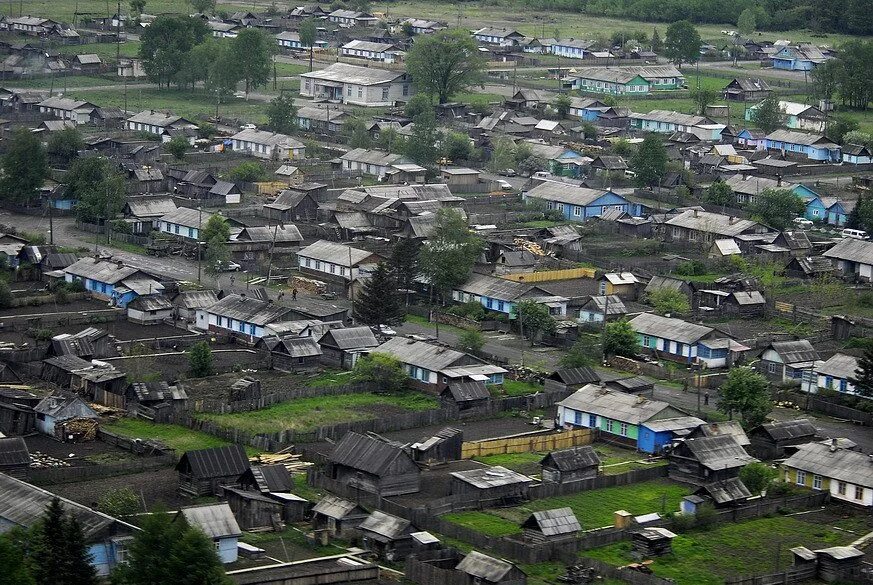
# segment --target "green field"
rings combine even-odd
[[[535,474],[539,474],[541,470],[539,463],[546,454],[535,452],[525,452],[523,453],[499,454],[475,457],[472,459],[491,466],[502,466],[526,475]]]
[[[543,385],[505,378],[502,387],[502,391],[496,391],[497,394],[501,394],[507,396],[520,396],[532,394],[543,390]]]
[[[123,418],[102,427],[108,431],[132,438],[151,439],[159,440],[176,450],[178,456],[189,450],[193,450],[224,446],[231,443],[208,434],[177,425],[152,423],[146,420],[135,418]],[[253,455],[257,453],[257,449],[246,447],[248,454]]]
[[[313,397],[284,402],[265,409],[248,412],[223,414],[197,413],[199,419],[212,421],[222,427],[238,429],[251,434],[266,433],[273,433],[284,430],[306,432],[321,426],[376,418],[392,411],[403,412],[420,411],[438,407],[438,403],[434,398],[418,393],[411,392],[403,395],[380,395],[369,393]]]
[[[855,536],[824,526],[789,517],[757,518],[746,522],[719,524],[707,530],[696,530],[676,537],[673,541],[673,554],[655,559],[651,567],[657,576],[675,580],[676,585],[720,585],[728,577],[782,571],[792,563],[790,548],[801,545],[813,549],[848,544]],[[580,554],[620,566],[632,562],[629,542],[622,542],[602,548],[586,551]]]
[[[54,48],[58,53],[71,55],[92,54],[96,54],[105,62],[114,62],[118,53],[122,57],[137,57],[140,46],[140,41],[128,41],[123,43],[94,43],[75,45],[62,45]]]
[[[58,20],[69,23],[73,22],[75,12],[78,11],[81,20],[89,17],[84,15],[107,16],[114,14],[116,10],[116,3],[103,0],[28,0],[23,3],[24,14],[35,15]],[[188,13],[192,10],[187,1],[173,0],[148,0],[144,11],[151,15]],[[252,3],[220,2],[220,9],[230,13],[239,10],[252,10]],[[1,3],[0,8],[0,14],[6,15],[10,13],[11,8],[13,15],[18,16],[20,9],[20,4]],[[122,12],[126,13],[128,9],[127,3],[122,1]],[[265,2],[264,8],[270,4]]]
[[[624,486],[585,491],[570,495],[531,501],[522,506],[489,510],[460,512],[444,515],[443,518],[457,524],[469,527],[492,536],[501,536],[520,532],[519,526],[532,512],[565,507],[571,507],[584,529],[589,529],[612,525],[614,511],[625,510],[635,515],[654,512],[664,513],[677,510],[682,497],[690,493],[690,489],[686,486],[664,480],[656,480]]]

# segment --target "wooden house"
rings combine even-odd
[[[322,351],[321,361],[325,364],[349,370],[353,368],[359,356],[378,346],[378,341],[370,328],[365,326],[330,329],[318,341]]]
[[[731,436],[742,447],[747,448],[751,443],[747,435],[738,421],[725,421],[723,422],[711,423],[698,426],[696,429],[692,430],[688,437],[690,438],[720,436]]]
[[[215,549],[221,562],[225,564],[236,562],[238,557],[238,540],[242,533],[238,524],[230,508],[227,503],[217,503],[183,508],[178,512],[175,518],[184,517],[185,521],[191,526],[199,529],[214,543]]]
[[[401,561],[410,553],[412,546],[412,539],[411,534],[415,531],[410,521],[380,511],[375,509],[360,525],[358,529],[361,533],[364,547],[387,561]]]
[[[576,368],[563,368],[555,371],[546,378],[544,384],[544,390],[547,392],[562,391],[574,391],[580,389],[586,385],[591,383],[598,384],[601,379],[599,375],[594,369],[587,367],[578,367]]]
[[[331,537],[347,540],[352,538],[358,534],[357,529],[361,522],[368,517],[369,513],[356,503],[331,495],[325,495],[312,509],[312,526],[315,531],[326,531]]]
[[[413,458],[417,463],[427,465],[457,461],[462,458],[463,432],[459,428],[445,427],[430,437],[410,445]]]
[[[740,505],[753,495],[738,477],[734,477],[709,483],[703,485],[694,492],[695,495],[708,497],[714,504],[718,508]]]
[[[631,555],[641,560],[648,559],[672,553],[672,548],[671,543],[676,534],[664,528],[656,527],[647,527],[631,532],[632,548]]]
[[[272,368],[283,372],[292,373],[314,370],[319,367],[322,350],[318,343],[312,337],[287,337],[279,340],[270,352]]]
[[[777,421],[763,424],[749,431],[749,438],[751,442],[750,452],[761,459],[766,460],[780,459],[789,456],[796,450],[796,446],[818,440],[817,431],[810,421],[806,419],[794,419],[796,420]]]
[[[44,434],[63,442],[75,442],[94,439],[99,421],[99,416],[81,397],[68,392],[58,391],[45,398],[35,406],[33,410],[36,414],[36,430]]]
[[[568,483],[597,477],[601,461],[593,447],[585,445],[554,451],[546,455],[540,462],[542,473],[543,482],[562,483]]]
[[[583,528],[570,507],[534,512],[521,525],[524,539],[536,543],[540,543],[574,539]]]
[[[265,216],[270,220],[281,221],[311,221],[316,219],[317,215],[319,197],[327,193],[327,185],[320,183],[303,183],[282,191],[274,201],[263,206]]]
[[[301,521],[305,518],[305,513],[299,513],[308,509],[308,501],[304,499],[289,493],[281,494],[285,499],[276,498],[258,492],[229,487],[224,487],[223,492],[229,506],[242,529],[248,531],[264,531],[271,530],[280,531],[285,523]]]
[[[786,341],[775,341],[766,346],[757,365],[758,371],[774,382],[781,383],[800,383],[804,371],[811,369],[820,358],[818,352],[808,339]]]
[[[30,454],[23,438],[19,437],[0,437],[0,473],[12,476],[23,480],[27,480],[27,474],[30,463]]]
[[[179,475],[179,489],[182,494],[196,497],[208,495],[221,495],[223,485],[236,486],[240,477],[250,466],[244,450],[240,445],[235,444],[219,447],[188,451],[182,455],[175,468]]]
[[[741,468],[747,464],[758,460],[751,456],[730,436],[717,436],[687,439],[678,443],[669,456],[669,475],[671,479],[701,485],[737,477]]]
[[[42,399],[38,396],[26,390],[26,387],[0,387],[0,433],[11,435],[25,435],[34,431],[36,427],[36,414],[33,409]]]
[[[354,432],[349,432],[339,441],[329,459],[329,464],[331,477],[349,486],[384,497],[418,492],[420,488],[420,470],[408,453],[399,446]]]
[[[464,471],[452,472],[451,495],[464,495],[475,501],[487,500],[505,503],[516,502],[527,499],[529,487],[533,480],[531,478],[501,466],[493,466]]]
[[[446,388],[440,393],[440,399],[447,404],[454,404],[461,410],[465,410],[481,406],[487,404],[491,397],[490,392],[482,381],[459,382],[449,383]]]
[[[873,465],[868,455],[840,447],[836,439],[831,442],[821,443],[811,443],[798,446],[797,451],[782,464],[782,479],[786,482],[818,491],[829,492],[831,499],[869,508],[873,505]]]
[[[454,569],[464,576],[463,585],[489,585],[493,584],[506,585],[527,585],[527,575],[515,565],[507,561],[491,557],[475,551],[470,551]]]

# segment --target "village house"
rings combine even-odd
[[[793,341],[774,341],[764,348],[757,366],[759,371],[773,381],[784,383],[800,383],[804,370],[810,370],[819,359],[819,354],[810,341],[805,339]]]
[[[570,38],[565,40],[558,40],[551,46],[551,53],[558,56],[579,59],[584,59],[589,58],[591,47],[595,46],[596,42],[591,40],[576,39]]]
[[[319,240],[297,251],[298,265],[301,271],[311,276],[323,278],[328,275],[334,280],[339,280],[347,282],[355,280],[368,270],[368,266],[378,264],[382,258],[378,255],[371,252],[343,244],[326,240]]]
[[[511,319],[516,318],[517,306],[521,300],[531,300],[544,305],[548,308],[551,315],[562,317],[566,315],[568,298],[553,295],[535,285],[531,285],[491,276],[473,273],[466,282],[456,287],[452,292],[452,299],[458,303],[477,302],[481,304],[488,310],[507,315]]]
[[[368,517],[369,513],[359,505],[355,503],[327,493],[313,508],[312,513],[312,525],[314,530],[327,532],[329,536],[345,540],[349,540],[358,535],[357,527]]]
[[[462,193],[465,187],[473,188],[479,184],[481,172],[475,169],[463,167],[445,167],[440,169],[440,179],[453,190],[460,189]]]
[[[361,534],[364,548],[374,553],[380,558],[390,561],[402,561],[412,551],[412,539],[411,535],[414,529],[409,520],[397,517],[375,509],[358,527]]]
[[[849,215],[855,207],[857,200],[837,200],[832,202],[827,206],[826,213],[826,223],[830,225],[841,227],[845,226],[847,220]]]
[[[539,511],[532,514],[521,524],[523,538],[530,542],[539,543],[552,542],[573,539],[583,528],[570,507]]]
[[[577,68],[565,82],[570,84],[571,89],[613,95],[644,95],[655,91],[679,89],[685,85],[685,79],[681,72],[672,65],[661,65],[657,66],[634,66]]]
[[[669,454],[669,474],[671,479],[699,485],[707,484],[717,481],[722,481],[737,477],[742,467],[758,460],[751,456],[730,436],[721,436],[690,438],[680,441]]]
[[[546,181],[522,194],[524,200],[535,199],[545,201],[548,209],[560,212],[566,220],[582,222],[593,217],[598,217],[610,209],[616,209],[636,216],[634,204],[625,198],[609,190],[598,190],[550,181]]]
[[[415,92],[408,75],[403,71],[385,70],[342,63],[335,63],[324,69],[301,74],[301,85],[300,92],[303,97],[316,99],[321,98],[335,102],[368,107],[378,107],[393,106],[399,102],[406,102]]]
[[[738,476],[701,485],[691,496],[685,496],[679,506],[682,513],[696,514],[700,506],[710,501],[716,508],[726,508],[741,505],[753,495]]]
[[[200,236],[200,231],[205,224],[209,221],[213,214],[197,209],[185,207],[178,207],[164,215],[158,220],[157,229],[163,233],[178,236],[183,239],[190,240],[197,242]]]
[[[385,497],[420,492],[420,470],[411,457],[401,446],[354,432],[348,432],[338,443],[329,457],[329,473],[331,478],[347,486]]]
[[[5,533],[16,527],[25,530],[35,529],[44,519],[46,510],[55,498],[59,499],[64,512],[77,520],[83,534],[83,543],[90,563],[99,577],[107,577],[114,568],[126,562],[133,535],[139,530],[137,527],[68,499],[56,495],[43,489],[6,474],[0,472],[0,533]]]
[[[801,103],[779,100],[779,106],[785,118],[784,125],[788,129],[822,133],[826,130],[827,115],[817,107]],[[754,120],[757,110],[762,104],[757,104],[746,109],[744,117],[746,121],[750,122]]]
[[[389,153],[377,150],[358,148],[344,154],[339,158],[343,170],[352,171],[359,171],[364,174],[375,176],[379,178],[400,173],[406,174],[411,168],[413,171],[413,180],[408,182],[424,183],[424,168],[413,164],[411,160],[402,155]]]
[[[448,28],[445,24],[438,21],[412,18],[409,18],[401,21],[400,26],[405,29],[407,26],[413,34],[430,34]]]
[[[643,313],[630,320],[629,324],[637,334],[642,350],[660,358],[689,363],[699,362],[709,368],[718,368],[730,366],[748,348],[714,328],[684,321],[680,319],[662,316],[651,313]]]
[[[230,137],[233,152],[244,152],[256,157],[272,160],[287,160],[305,158],[305,145],[301,142],[284,134],[252,129],[245,129]]]
[[[584,445],[553,451],[542,458],[540,462],[542,478],[544,482],[549,482],[562,484],[594,478],[598,475],[601,461],[593,447],[589,445]]]
[[[770,151],[775,151],[786,157],[819,162],[838,162],[842,161],[841,147],[829,138],[823,135],[795,131],[791,130],[780,129],[772,132],[765,137],[760,148]]]
[[[389,63],[399,62],[402,58],[404,52],[397,49],[395,45],[391,43],[374,42],[362,40],[352,40],[340,47],[340,54],[345,57],[356,58],[373,61]]]
[[[327,15],[327,20],[338,24],[342,26],[350,27],[355,26],[366,26],[375,24],[378,20],[376,17],[369,13],[344,9],[338,9],[331,12]]]
[[[194,497],[217,495],[221,496],[223,485],[236,486],[241,475],[250,468],[250,464],[243,448],[239,445],[234,444],[226,446],[187,451],[181,457],[175,468],[179,476],[179,490],[184,495]]]
[[[746,219],[695,209],[689,209],[667,220],[662,227],[664,240],[669,242],[710,243],[715,239],[730,238],[745,234],[753,234],[768,233],[770,229],[752,220]]]
[[[99,107],[89,102],[61,97],[50,97],[37,104],[40,113],[58,118],[71,121],[79,125],[99,122],[103,117]]]
[[[244,227],[235,235],[231,236],[230,242],[235,242],[243,244],[264,244],[269,245],[270,249],[281,250],[287,250],[295,248],[301,244],[304,238],[297,227],[292,224],[279,224],[271,226],[250,226]]]
[[[127,306],[127,314],[128,318],[131,322],[138,323],[143,325],[156,324],[172,319],[174,311],[174,306],[168,298],[161,294],[151,294],[149,295],[141,295],[130,302]]]
[[[61,442],[75,442],[93,437],[84,437],[82,429],[96,428],[99,422],[99,415],[79,396],[73,393],[64,391],[56,391],[39,402],[33,409],[36,414],[36,430]],[[87,421],[85,425],[78,424],[82,421]]]
[[[111,301],[113,305],[123,308],[131,301],[139,295],[152,294],[162,291],[165,287],[150,275],[136,268],[126,266],[120,261],[113,261],[87,257],[79,260],[73,264],[63,269],[64,280],[69,283],[79,282],[93,297]]]
[[[815,393],[820,389],[829,390],[847,394],[855,394],[855,388],[850,379],[855,377],[855,372],[858,368],[858,361],[856,357],[841,353],[837,353],[827,360],[816,362],[812,368],[803,370],[802,375],[801,389],[806,392]]]
[[[844,144],[842,147],[842,159],[844,163],[853,164],[870,164],[873,160],[873,150],[864,145],[850,144]]]
[[[342,130],[345,122],[349,115],[348,113],[337,108],[330,109],[329,105],[323,108],[321,107],[305,106],[298,109],[295,114],[295,123],[301,130],[315,132],[330,134],[335,134]]]
[[[723,94],[725,100],[732,101],[754,101],[763,99],[769,96],[772,91],[770,86],[765,79],[759,78],[734,78],[724,89]]]
[[[198,129],[196,125],[182,117],[153,110],[147,110],[139,113],[127,119],[125,125],[126,129],[131,131],[142,132],[160,136],[165,140],[171,130],[185,131]]]
[[[688,438],[722,436],[730,436],[741,446],[745,448],[749,447],[751,443],[748,437],[739,422],[735,421],[726,421],[724,422],[712,423],[701,425],[690,432]]]
[[[480,43],[485,44],[498,45],[502,47],[509,47],[517,45],[524,39],[524,35],[513,29],[489,27],[485,27],[472,32],[473,38]]]
[[[275,35],[275,37],[278,46],[283,49],[287,49],[293,51],[298,51],[309,50],[310,46],[304,46],[300,38],[299,32],[295,31],[283,31]],[[316,39],[314,45],[315,48],[323,49],[328,47],[328,42],[324,40]]]
[[[601,380],[600,376],[594,369],[587,367],[577,367],[575,368],[561,368],[550,374],[546,378],[544,382],[544,389],[549,392],[573,390],[577,390],[588,384],[598,384]]]
[[[218,293],[214,290],[203,290],[181,291],[171,299],[175,309],[175,316],[179,319],[192,322],[196,320],[196,311],[203,309],[207,309],[218,302]]]
[[[322,349],[322,361],[328,365],[348,370],[352,369],[360,356],[367,353],[379,345],[372,330],[365,326],[332,329],[325,333],[318,342]]]
[[[231,294],[224,297],[215,304],[205,308],[196,310],[196,318],[195,327],[200,330],[218,333],[227,333],[240,340],[252,344],[268,334],[266,327],[279,323],[292,320],[292,309],[275,303],[271,301],[266,301],[243,295]]]
[[[316,370],[319,366],[322,350],[316,341],[310,337],[297,338],[291,337],[281,338],[271,350],[271,366],[276,370],[288,373],[293,373]]]
[[[782,477],[785,482],[820,491],[828,491],[833,499],[870,508],[873,504],[873,466],[869,455],[838,447],[832,444],[808,443],[797,447],[797,451],[782,463]]]
[[[646,114],[638,113],[632,113],[628,116],[631,128],[643,132],[652,132],[670,134],[677,132],[691,133],[701,140],[717,140],[724,128],[724,124],[716,124],[710,119],[704,116],[698,116],[663,110],[653,110]]]
[[[394,337],[372,350],[372,352],[389,354],[400,362],[413,381],[414,386],[431,394],[438,395],[451,383],[471,381],[480,381],[486,384],[502,384],[506,370],[501,367],[489,364],[471,355],[443,346],[401,337]]]
[[[311,221],[316,219],[319,205],[318,200],[321,195],[326,193],[327,185],[320,183],[301,183],[291,188],[282,190],[272,202],[264,204],[263,208],[265,217],[270,220],[283,222],[296,221]]]
[[[817,440],[817,432],[814,426],[806,419],[794,419],[796,420],[778,421],[765,423],[751,430],[748,434],[750,441],[749,451],[763,460],[781,459],[793,453],[797,445],[805,444]]]
[[[636,300],[639,286],[639,281],[633,273],[629,272],[610,272],[604,274],[597,279],[597,286],[599,295],[605,297],[616,296],[622,299]]]
[[[850,281],[873,282],[873,242],[852,238],[843,238],[834,246],[823,253],[824,257],[831,260],[840,275]]]
[[[177,514],[175,518],[183,517],[187,523],[203,532],[208,539],[214,543],[215,550],[220,560],[224,564],[235,563],[238,558],[238,542],[242,532],[228,503],[218,503],[187,507],[183,507]]]
[[[803,45],[786,46],[778,50],[772,57],[773,68],[778,69],[796,71],[811,71],[819,64],[823,63],[827,59],[820,49],[810,44],[801,44]]]
[[[835,274],[836,270],[832,263],[829,259],[822,256],[816,256],[810,257],[802,257],[792,258],[785,268],[785,276],[790,278],[813,279],[831,279]]]
[[[724,182],[733,192],[736,203],[743,205],[757,202],[758,197],[766,190],[774,190],[781,189],[793,192],[800,192],[799,185],[791,184],[783,184],[781,179],[775,179],[753,175],[748,175],[737,173],[727,178]]]

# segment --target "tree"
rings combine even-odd
[[[864,353],[858,360],[858,366],[853,376],[848,379],[855,386],[855,392],[859,395],[868,398],[873,398],[873,347],[868,347]]]
[[[208,38],[203,42],[193,47],[187,54],[179,70],[175,75],[174,79],[179,87],[190,87],[193,91],[198,83],[203,82],[207,88],[215,87],[215,80],[210,77],[219,71],[212,66],[217,60],[217,56],[222,55],[227,47],[214,39]]]
[[[714,90],[702,88],[692,91],[692,97],[699,115],[705,115],[706,109],[708,106],[715,102],[718,96]]]
[[[84,141],[81,133],[78,128],[72,127],[68,127],[51,134],[48,140],[46,148],[46,153],[55,160],[63,164],[67,164],[78,156],[79,151],[84,148]]]
[[[829,120],[825,132],[826,136],[841,145],[845,144],[845,138],[849,133],[857,131],[859,127],[859,122],[844,115],[834,115]]]
[[[397,283],[387,264],[382,262],[377,265],[370,278],[366,280],[358,293],[353,305],[354,314],[357,321],[369,325],[393,324],[403,322],[404,312],[398,294]]]
[[[401,30],[404,35],[411,38],[414,34],[414,27],[410,21],[404,21],[401,26]]]
[[[427,278],[432,290],[443,299],[455,288],[468,279],[473,265],[482,248],[482,241],[469,228],[466,221],[456,209],[442,208],[437,211],[434,227],[428,240],[420,249],[418,263],[422,275]]]
[[[141,504],[139,496],[131,488],[125,487],[105,491],[98,501],[98,510],[112,517],[120,518],[138,513],[141,509]]]
[[[35,135],[26,128],[19,128],[12,136],[2,160],[3,175],[0,179],[0,197],[9,202],[24,205],[31,204],[36,197],[49,172],[45,149]]]
[[[378,387],[381,392],[398,393],[408,390],[410,379],[399,360],[388,354],[376,352],[360,356],[353,369],[352,379],[357,382],[369,383]]]
[[[473,329],[467,329],[458,337],[458,349],[464,352],[473,353],[480,351],[485,344],[485,339],[480,331]]]
[[[214,12],[216,5],[216,0],[189,0],[193,10],[197,13],[205,14]]]
[[[572,103],[569,95],[561,93],[555,98],[554,107],[556,111],[559,118],[564,119],[568,117],[570,112]]]
[[[431,96],[422,92],[411,97],[405,105],[404,108],[404,114],[408,117],[413,119],[422,114],[428,112],[433,112],[434,108]]]
[[[623,319],[606,324],[603,336],[602,343],[603,353],[604,357],[613,356],[635,357],[639,350],[639,342],[637,334],[627,320]]]
[[[840,63],[834,60],[828,60],[816,66],[810,73],[812,84],[812,94],[815,99],[832,99],[839,89],[842,74],[841,70]]]
[[[183,136],[175,136],[168,142],[167,142],[165,147],[168,153],[172,155],[175,160],[179,161],[183,160],[190,146],[187,139]]]
[[[734,202],[734,194],[730,186],[719,178],[712,183],[704,192],[703,198],[705,202],[717,205],[725,206],[730,205]]]
[[[666,288],[658,288],[647,294],[648,301],[654,308],[656,313],[663,315],[681,315],[690,312],[690,303],[687,295],[678,290]]]
[[[772,405],[770,397],[769,383],[765,377],[759,374],[749,367],[733,367],[729,372],[725,381],[718,389],[719,399],[718,408],[733,420],[734,413],[740,416],[742,426],[748,430],[761,424],[772,409]]]
[[[101,582],[98,578],[95,567],[91,564],[92,556],[87,547],[84,534],[81,525],[75,516],[70,515],[65,521],[63,528],[65,567],[62,579],[65,585],[96,585]]]
[[[100,221],[109,221],[123,210],[126,199],[126,191],[124,178],[113,166],[108,159],[101,157],[90,157],[75,160],[65,178],[67,186],[67,197],[77,201],[75,208],[76,217],[81,221],[88,223],[100,223]]]
[[[656,53],[660,53],[663,49],[663,44],[657,27],[654,27],[651,39],[651,48],[652,52]]]
[[[440,104],[446,103],[456,93],[481,82],[484,65],[484,59],[480,56],[477,45],[467,30],[458,29],[446,29],[432,34],[419,36],[406,56],[406,68],[414,83],[420,92],[435,95]]]
[[[98,581],[95,570],[90,561],[91,557],[85,545],[85,540],[78,519],[67,515],[59,499],[55,497],[50,503],[30,538],[30,564],[34,579],[40,585],[96,585]]]
[[[237,58],[233,46],[227,43],[215,42],[211,41],[203,44],[213,47],[206,85],[207,90],[215,93],[218,101],[225,101],[233,95],[240,80]]]
[[[256,182],[261,180],[265,177],[266,172],[262,164],[254,161],[244,161],[229,171],[229,177],[237,181],[250,182]]]
[[[780,231],[788,229],[793,225],[793,220],[804,213],[805,205],[802,199],[789,190],[783,189],[765,189],[749,206],[749,211],[753,218],[762,223]]]
[[[761,462],[754,462],[746,465],[740,470],[739,478],[742,482],[749,490],[753,496],[759,495],[771,484],[778,474],[771,466]]]
[[[376,148],[395,154],[399,154],[406,151],[406,142],[404,138],[400,136],[397,130],[392,127],[387,127],[380,130],[378,137],[375,142]]]
[[[246,99],[251,90],[263,86],[269,81],[271,72],[271,59],[274,52],[275,44],[262,30],[254,28],[245,28],[232,41],[233,64],[238,78],[244,82]]]
[[[508,136],[502,135],[492,141],[492,148],[491,157],[488,163],[487,168],[490,172],[497,173],[501,172],[512,167],[515,161],[515,144]]]
[[[306,19],[300,24],[299,31],[299,35],[301,46],[309,48],[309,71],[313,71],[313,65],[314,47],[316,40],[317,28],[315,20],[311,17]]]
[[[748,7],[741,12],[737,20],[737,28],[741,34],[748,35],[754,32],[757,26],[756,17],[756,10],[752,7]]]
[[[591,335],[582,335],[577,340],[570,348],[560,359],[558,363],[562,368],[568,368],[589,367],[594,365],[598,362],[601,352],[598,337]]]
[[[205,269],[208,274],[213,275],[219,274],[222,270],[223,266],[230,260],[230,251],[228,247],[227,240],[219,236],[216,236],[210,239],[202,240],[206,242],[205,249],[204,260],[206,264]],[[199,248],[197,253],[202,253]]]
[[[700,56],[701,39],[696,27],[685,19],[671,24],[667,29],[664,41],[664,50],[665,56],[680,66],[684,62],[693,63],[699,60]]]
[[[8,282],[4,280],[0,280],[0,308],[8,308],[12,306],[13,296]]]
[[[229,224],[223,216],[215,214],[209,217],[203,227],[200,237],[202,241],[220,240],[225,242],[229,240],[230,236],[230,229]]]
[[[146,4],[146,0],[130,0],[129,5],[133,13],[138,17],[143,13]]]
[[[438,146],[439,136],[435,116],[431,110],[420,114],[414,118],[412,131],[405,145],[405,154],[416,163],[425,167],[432,168],[436,163],[438,155]]]
[[[202,19],[181,15],[159,15],[152,24],[144,29],[141,35],[139,55],[143,62],[143,66],[149,79],[160,86],[164,84],[168,87],[182,68],[192,48],[203,41],[206,37],[208,30]]]
[[[517,163],[516,170],[523,176],[530,176],[539,171],[545,171],[548,167],[548,161],[541,157],[533,155],[535,156],[530,156]]]
[[[26,562],[23,544],[10,533],[0,534],[0,567],[4,567],[0,574],[0,585],[36,585]]]
[[[441,155],[450,161],[464,161],[471,158],[473,150],[473,145],[468,135],[463,133],[449,130],[445,133],[441,142]]]
[[[343,125],[342,132],[346,139],[348,146],[352,148],[370,148],[372,141],[367,129],[366,125],[362,119],[352,117],[348,119]]]
[[[525,299],[516,304],[516,312],[520,330],[528,335],[532,346],[539,335],[545,333],[554,333],[556,329],[556,324],[555,320],[551,315],[547,306],[532,300]]]
[[[751,121],[764,132],[768,134],[783,126],[786,120],[786,115],[782,107],[779,102],[779,97],[773,94],[766,98],[752,110]]]
[[[400,238],[392,250],[392,254],[389,261],[398,289],[404,293],[406,300],[406,305],[409,305],[409,294],[420,271],[418,263],[419,243],[415,240],[411,238]]]
[[[274,132],[286,134],[291,134],[297,127],[295,122],[296,110],[294,103],[294,97],[290,94],[282,93],[271,101],[267,108],[268,127]]]
[[[207,341],[200,341],[192,346],[188,352],[189,362],[189,372],[192,377],[199,378],[210,376],[214,374],[213,357],[211,349]]]
[[[659,184],[666,171],[667,154],[661,138],[654,134],[648,134],[640,145],[637,151],[631,159],[631,166],[636,174],[636,181],[641,186],[654,186]]]

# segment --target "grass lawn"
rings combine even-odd
[[[313,558],[319,556],[335,555],[343,553],[345,549],[335,544],[330,544],[323,546],[309,542],[306,537],[303,529],[293,526],[287,526],[283,532],[244,532],[240,540],[243,542],[266,549],[268,555],[275,555],[275,559],[287,556],[287,560],[298,560],[306,558]]]
[[[541,469],[539,463],[546,454],[535,452],[525,452],[523,453],[498,454],[475,457],[472,459],[493,466],[502,466],[526,475],[535,474],[539,474]]]
[[[613,521],[613,513],[618,510],[626,510],[635,515],[654,512],[667,512],[677,510],[681,498],[690,493],[689,487],[662,479],[623,486],[585,491],[570,495],[532,501],[517,507],[496,509],[485,511],[471,511],[454,513],[442,516],[447,520],[479,531],[492,536],[501,536],[520,532],[520,525],[532,512],[570,506],[585,530],[611,525]]]
[[[825,526],[809,523],[793,517],[774,517],[757,519],[739,523],[723,523],[705,531],[694,531],[678,536],[673,541],[673,554],[655,559],[652,568],[657,576],[674,580],[679,585],[721,585],[726,577],[742,576],[777,571],[775,551],[780,550],[779,561],[779,571],[791,564],[790,548],[800,545],[813,549],[847,544],[856,537]],[[582,555],[595,558],[619,566],[633,562],[629,554],[630,542],[622,542],[610,546],[583,552]]]
[[[439,406],[435,398],[412,392],[403,395],[379,395],[371,393],[313,397],[284,402],[265,409],[250,412],[219,414],[207,413],[198,413],[198,418],[215,422],[222,427],[239,429],[252,434],[263,433],[274,433],[281,430],[292,430],[304,432],[323,426],[346,422],[372,419],[385,414],[385,410],[406,412],[427,410]]]
[[[73,23],[74,13],[78,10],[80,17],[84,14],[103,15],[112,15],[115,10],[115,4],[107,4],[105,0],[28,0],[24,9],[24,14],[38,15],[42,17],[57,19],[69,23]],[[190,6],[177,0],[148,0],[146,12],[150,14],[176,14],[181,13],[188,14]],[[220,2],[220,9],[232,13],[238,10],[252,10],[252,4]],[[1,11],[3,15],[8,13],[5,4]],[[17,3],[14,7],[14,14],[18,15],[18,6]],[[127,5],[123,3],[122,11],[127,12]],[[133,31],[138,33],[142,29]]]
[[[430,321],[425,317],[412,314],[407,314],[405,317],[405,322],[416,324],[420,326],[432,329],[436,332],[436,323]],[[442,331],[452,332],[458,334],[465,333],[466,329],[461,328],[446,324],[440,323],[438,328]]]
[[[135,57],[138,55],[141,43],[138,41],[128,41],[120,44],[112,43],[93,43],[78,45],[64,45],[54,48],[58,53],[74,55],[87,54],[96,54],[105,62],[114,62],[116,58],[116,52],[120,53],[120,57]]]
[[[629,449],[615,446],[604,443],[595,443],[593,446],[601,460],[603,467],[603,473],[607,475],[612,475],[624,473],[628,471],[656,466],[663,466],[669,464],[666,459],[651,463],[638,463],[636,462],[647,458],[646,454]]]
[[[53,87],[56,92],[63,92],[65,87],[69,90],[72,89],[85,88],[99,86],[111,86],[117,84],[121,87],[123,87],[121,80],[113,81],[103,77],[83,75],[70,75],[72,76],[61,77],[61,76],[22,80],[13,80],[6,86],[11,88],[30,89],[48,89]],[[142,83],[145,81],[140,81],[137,83]]]
[[[505,378],[502,386],[503,390],[493,389],[492,393],[495,394],[507,396],[520,396],[534,393],[543,389],[542,385],[516,380]]]
[[[351,382],[352,371],[326,370],[314,376],[305,379],[304,384],[309,387],[321,387],[340,386]]]
[[[230,443],[208,434],[190,429],[179,425],[153,423],[142,419],[134,418],[123,418],[104,426],[106,430],[128,437],[159,440],[176,450],[178,456],[189,450],[193,450],[224,446]],[[249,455],[257,454],[258,450],[251,447],[245,447]]]
[[[275,67],[277,75],[281,77],[291,76],[295,76],[308,71],[309,70],[308,66],[291,63],[287,63],[277,62]]]
[[[297,473],[292,476],[294,484],[293,491],[295,495],[302,497],[312,502],[318,502],[325,494],[325,492],[309,485],[307,481],[306,473]]]

